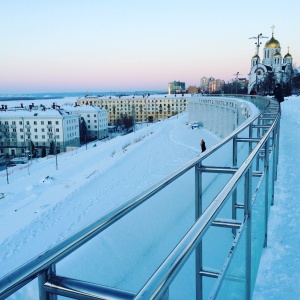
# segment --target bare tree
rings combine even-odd
[[[273,71],[269,72],[267,72],[264,77],[260,82],[260,92],[264,95],[268,94],[272,94],[273,92],[276,80],[276,79],[275,75]]]
[[[299,94],[300,94],[300,73],[297,73],[292,79],[292,89],[294,93]]]

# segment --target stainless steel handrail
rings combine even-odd
[[[159,299],[165,292],[193,251],[211,225],[226,202],[251,165],[258,154],[265,144],[271,133],[274,129],[280,116],[277,114],[275,121],[251,153],[221,191],[203,213],[180,242],[156,271],[136,296],[135,299]]]

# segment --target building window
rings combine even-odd
[[[55,124],[58,125],[59,123],[59,121],[56,121]]]
[[[41,125],[44,125],[44,121],[41,121]]]
[[[34,125],[37,125],[37,121],[34,121]]]
[[[35,139],[38,139],[38,135],[35,135]]]

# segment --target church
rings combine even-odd
[[[259,55],[259,45],[260,47],[259,37],[263,38],[260,34],[257,38],[257,48],[255,56],[252,57],[251,62],[251,69],[249,74],[248,94],[253,90],[257,93],[262,93],[262,86],[265,82],[264,91],[268,78],[271,78],[268,83],[273,85],[277,82],[283,85],[291,81],[291,78],[293,69],[292,64],[293,64],[293,60],[292,56],[289,52],[289,47],[287,54],[282,58],[281,51],[281,46],[278,40],[274,38],[274,26],[272,26],[272,37],[266,43],[263,50],[263,57],[262,62]],[[269,91],[273,89],[270,85]]]

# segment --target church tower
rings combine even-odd
[[[280,56],[281,51],[281,47],[279,41],[274,38],[274,26],[272,26],[272,36],[270,40],[266,42],[264,49],[264,58],[262,62],[264,64],[270,66],[272,66],[275,61],[273,59],[275,55],[276,55],[278,59],[278,53]],[[278,65],[278,60],[276,62]]]
[[[274,30],[275,26],[272,26],[272,37],[266,43],[263,50],[263,58],[261,62],[258,53],[252,57],[251,62],[251,69],[249,75],[248,94],[252,89],[259,93],[259,88],[260,86],[268,76],[270,74],[274,74],[276,82],[283,84],[290,80],[291,80],[292,69],[292,65],[293,61],[292,57],[288,49],[288,53],[283,58],[281,54],[281,46],[278,40],[274,36]]]
[[[286,64],[292,64],[293,59],[292,58],[291,54],[289,52],[289,46],[288,49],[288,53],[284,56],[283,63]]]

